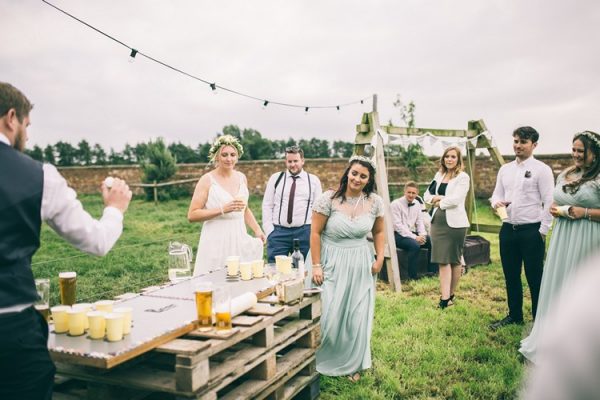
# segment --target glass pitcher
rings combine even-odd
[[[170,281],[174,283],[190,278],[192,275],[191,264],[193,257],[192,249],[188,245],[178,242],[171,242],[169,245],[169,257],[168,274]]]

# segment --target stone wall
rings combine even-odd
[[[113,176],[123,178],[129,183],[141,183],[141,171],[138,166],[111,166],[69,167],[59,168],[68,183],[80,193],[98,193],[100,184],[106,176]],[[247,176],[249,189],[251,193],[262,195],[268,178],[274,173],[283,170],[284,162],[280,160],[262,160],[258,161],[240,161],[236,167]],[[307,159],[305,165],[306,170],[318,176],[321,180],[324,190],[337,187],[341,173],[347,165],[347,159]],[[394,193],[401,191],[401,185],[408,180],[415,180],[424,184],[431,180],[435,172],[438,159],[432,158],[429,166],[420,168],[416,180],[399,161],[389,160],[387,164],[388,174],[388,180]],[[489,157],[477,157],[475,171],[476,196],[482,198],[490,197],[494,187],[498,168]],[[540,155],[536,157],[550,166],[556,175],[561,171],[572,164],[571,156],[566,154],[557,155]],[[177,174],[176,179],[200,178],[204,173],[210,171],[210,167],[205,164],[180,164]],[[142,188],[134,188],[135,194],[142,194]],[[193,192],[194,183],[190,183],[186,186]],[[514,160],[514,156],[505,156],[506,161]]]

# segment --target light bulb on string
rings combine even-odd
[[[305,115],[309,115],[308,114],[309,107],[305,107]]]
[[[133,63],[138,52],[137,50],[132,48],[130,54],[130,58],[128,60],[129,63]]]
[[[337,106],[336,107],[338,114],[340,113],[340,106],[339,105]]]
[[[217,95],[218,94],[217,90],[216,83],[211,83],[210,86],[214,95]]]
[[[266,110],[266,108],[269,103],[269,101],[265,100],[262,107],[263,110]]]

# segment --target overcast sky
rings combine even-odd
[[[465,129],[469,119],[483,119],[504,154],[511,154],[511,131],[519,125],[533,125],[541,134],[538,153],[568,153],[573,133],[586,129],[600,131],[600,3],[596,0],[500,0],[278,1],[50,0],[54,4],[150,56],[210,81],[260,98],[303,105],[335,105],[378,94],[379,121],[401,123],[398,112],[392,105],[398,92],[404,101],[415,101],[418,127]],[[29,146],[68,141],[74,145],[82,139],[120,150],[126,145],[160,137],[194,146],[211,139],[228,123],[257,130],[270,139],[319,137],[324,139],[353,141],[362,113],[371,109],[371,101],[338,110],[305,110],[271,105],[262,110],[262,103],[222,92],[214,96],[208,86],[138,56],[132,64],[127,49],[37,0],[4,0],[0,1],[2,50],[0,78],[20,88],[34,104]]]

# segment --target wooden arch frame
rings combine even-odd
[[[391,216],[389,189],[384,153],[384,144],[383,135],[392,134],[396,135],[417,136],[429,133],[435,136],[465,138],[473,138],[488,130],[482,119],[469,121],[466,130],[435,129],[398,127],[391,125],[383,126],[379,125],[379,118],[376,108],[376,95],[374,101],[374,111],[363,114],[361,121],[356,127],[357,133],[355,139],[354,153],[361,155],[374,156],[377,168],[376,181],[378,193],[383,198],[385,215]],[[474,209],[474,188],[476,183],[473,174],[476,159],[475,154],[477,149],[481,148],[488,150],[493,160],[500,166],[505,163],[504,159],[498,149],[490,143],[487,137],[482,135],[477,138],[477,142],[474,146],[470,141],[466,141],[467,151],[465,157],[467,157],[466,170],[471,179],[471,183],[466,203],[467,214],[470,222],[471,221]],[[385,265],[389,282],[393,291],[401,291],[400,271],[396,253],[393,224],[390,218],[385,218]],[[491,225],[472,224],[471,228],[483,232],[495,233],[499,231],[499,227]]]

